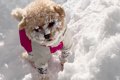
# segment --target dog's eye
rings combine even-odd
[[[40,31],[40,27],[38,26],[34,28],[34,31],[39,32]]]
[[[48,26],[48,28],[52,28],[55,24],[55,22],[50,22]]]
[[[34,29],[34,31],[39,32],[39,29]]]

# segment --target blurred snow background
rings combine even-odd
[[[59,72],[58,76],[59,74],[58,80],[120,80],[120,0],[54,0],[58,3],[62,4],[66,12],[66,18],[68,27],[73,31],[75,47],[73,50],[73,56],[75,57],[70,57],[68,62],[65,64],[65,68],[63,72]],[[20,58],[20,54],[23,50],[19,43],[19,38],[18,34],[17,21],[12,18],[10,14],[11,10],[17,7],[23,7],[31,1],[32,0],[0,0],[0,80],[31,80],[31,72],[30,74],[29,66]]]

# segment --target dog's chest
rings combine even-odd
[[[42,46],[39,44],[35,42],[32,42],[32,53],[41,55],[42,56],[46,56],[50,54],[50,50],[49,47]]]

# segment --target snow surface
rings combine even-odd
[[[73,31],[73,35],[75,47],[72,51],[73,55],[69,57],[69,61],[65,64],[64,70],[58,74],[58,80],[120,80],[120,0],[54,0],[58,3],[62,4],[66,12],[66,18],[68,27]],[[30,2],[30,0],[0,0],[0,52],[0,80],[31,80],[31,73],[32,75],[30,68],[28,64],[22,60],[20,56],[23,51],[23,49],[20,45],[19,43],[18,30],[16,26],[17,25],[17,21],[16,21],[12,18],[10,14],[11,10],[15,8],[16,7],[22,7],[26,5],[26,4]]]

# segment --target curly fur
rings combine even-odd
[[[19,8],[14,9],[11,14],[12,14],[12,16],[16,18],[19,22],[18,27],[19,25],[19,29],[25,29],[26,33],[28,37],[28,38],[32,40],[32,47],[33,51],[31,53],[33,56],[29,59],[31,60],[36,64],[34,65],[38,68],[42,66],[41,65],[48,63],[47,62],[51,57],[49,50],[49,48],[44,46],[41,46],[41,44],[37,43],[41,41],[41,37],[47,33],[49,33],[50,33],[51,37],[56,38],[56,39],[52,41],[51,42],[53,42],[57,41],[58,43],[62,40],[63,40],[64,45],[64,49],[68,50],[71,46],[72,45],[72,41],[70,40],[71,36],[69,32],[69,30],[67,30],[63,38],[65,39],[62,39],[61,40],[61,35],[62,37],[64,32],[66,28],[66,27],[64,23],[65,13],[62,7],[59,5],[50,0],[35,0],[29,4],[24,8],[23,9]],[[40,28],[45,32],[47,32],[43,34],[41,34],[36,32],[33,30],[37,27],[36,26]],[[56,28],[48,28],[48,25],[53,21],[55,21],[55,25],[53,26]],[[48,41],[44,41],[44,43],[50,42],[51,41]],[[52,44],[51,46],[53,46]],[[40,39],[37,39],[38,38]]]

